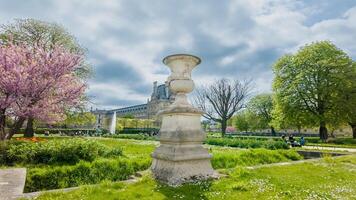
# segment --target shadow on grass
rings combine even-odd
[[[178,187],[172,187],[165,184],[159,183],[157,183],[157,185],[155,189],[155,192],[159,192],[165,196],[167,200],[174,199],[180,199],[201,200],[207,200],[207,192],[209,192],[210,188],[212,185],[212,180],[206,180],[208,181],[204,181],[193,183],[188,183]]]

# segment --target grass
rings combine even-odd
[[[100,157],[91,162],[80,162],[73,166],[69,166],[65,165],[52,167],[53,166],[36,166],[29,169],[25,187],[25,191],[30,192],[41,190],[53,189],[71,187],[81,185],[99,183],[106,180],[113,181],[124,180],[137,171],[145,170],[149,168],[151,161],[150,153],[154,150],[155,146],[154,142],[146,141],[124,140],[97,138],[89,138],[89,140],[94,140],[102,144],[110,149],[122,149],[123,155],[117,158],[108,159],[103,157]],[[68,137],[64,137],[63,140],[68,140]],[[59,140],[58,136],[55,140]]]
[[[356,148],[356,145],[350,145],[338,144],[322,143],[307,143],[306,146],[314,146],[327,147],[342,148]]]
[[[256,149],[252,149],[244,150],[233,148],[214,146],[208,146],[210,153],[213,154],[212,164],[215,169],[228,168],[232,168],[238,166],[251,166],[255,165],[272,163],[289,161],[294,160],[299,160],[303,158],[294,150],[278,150]],[[155,147],[159,145],[159,143],[155,141],[146,141],[130,139],[99,139],[98,141],[113,148],[122,148],[125,157],[132,159],[147,159],[151,160],[150,154],[152,153]]]
[[[213,154],[212,163],[214,169],[220,169],[233,168],[239,166],[252,166],[257,165],[274,163],[291,161],[292,160],[299,160],[303,158],[296,151],[292,150],[273,150],[259,149],[239,150],[232,148],[219,148],[215,147],[209,151]]]
[[[283,149],[276,150],[262,149],[242,149],[208,145],[206,146],[213,155],[212,164],[215,169],[229,176],[218,180],[203,182],[199,184],[187,184],[177,188],[169,187],[156,182],[150,175],[145,175],[140,182],[129,184],[118,182],[114,182],[128,178],[115,168],[120,168],[120,159],[127,160],[124,162],[139,162],[144,164],[136,167],[136,171],[149,168],[151,161],[150,155],[160,142],[154,141],[127,139],[99,138],[89,138],[111,149],[122,149],[122,157],[113,159],[101,158],[97,159],[92,162],[81,161],[78,167],[64,165],[62,170],[55,167],[31,165],[29,171],[41,176],[47,173],[49,178],[42,178],[40,183],[46,186],[48,180],[52,182],[63,170],[67,170],[71,177],[79,176],[81,172],[95,178],[79,179],[70,186],[81,185],[80,189],[67,193],[47,193],[37,199],[157,199],[339,199],[352,199],[352,195],[356,192],[356,155],[333,159],[328,157],[319,163],[306,163],[284,166],[263,167],[256,169],[247,169],[246,166],[252,166],[264,164],[275,163],[302,159],[294,149],[287,150]],[[63,140],[70,139],[69,137],[54,137],[49,140]],[[63,184],[54,182],[55,187],[69,186]],[[63,179],[68,180],[73,180],[63,175]],[[131,175],[135,170],[127,169]],[[84,185],[100,183],[98,185]],[[51,170],[56,172],[53,176]]]
[[[100,138],[95,140],[109,147],[114,148],[120,148],[123,150],[124,156],[132,158],[137,158],[150,157],[150,153],[152,153],[155,148],[159,143],[160,142],[150,141],[143,141],[131,139],[112,139]]]
[[[7,154],[15,162],[1,162],[3,167],[15,166],[16,167],[27,167],[27,173],[25,191],[27,192],[70,187],[87,184],[95,184],[107,180],[114,181],[125,180],[137,171],[146,170],[151,164],[151,159],[150,154],[156,145],[151,142],[143,141],[90,138],[75,139],[68,137],[46,137],[46,141],[36,142],[20,142],[14,141],[8,143],[9,150]],[[64,162],[63,159],[71,158],[68,162]],[[100,146],[100,154],[96,149]],[[115,152],[115,156],[111,156],[111,152]],[[82,155],[87,156],[88,158],[80,156]],[[52,158],[59,158],[54,160]],[[10,163],[10,165],[5,164]]]
[[[82,160],[73,164],[59,163],[36,164],[32,163],[27,164],[21,162],[16,165],[18,167],[27,167],[28,169],[25,189],[26,193],[35,191],[71,187],[81,185],[99,183],[106,180],[113,181],[125,180],[131,175],[138,171],[149,169],[152,159],[150,155],[159,143],[156,141],[151,141],[127,139],[97,138],[90,138],[81,140],[94,140],[101,145],[111,151],[119,148],[122,152],[119,157],[106,157],[101,156],[97,157],[93,160]],[[245,149],[240,149],[215,146],[207,146],[213,155],[212,164],[215,169],[220,169],[233,168],[237,166],[249,166],[272,163],[303,159],[296,151],[292,150]],[[47,141],[43,141],[43,144],[70,141],[74,140],[69,137],[49,137]],[[26,151],[18,151],[26,157]],[[27,143],[32,145],[34,143]]]
[[[321,162],[305,163],[283,166],[266,167],[255,169],[246,169],[241,167],[225,170],[223,171],[229,176],[213,181],[208,181],[196,184],[188,184],[175,188],[163,185],[152,179],[150,175],[144,176],[139,182],[131,184],[106,182],[96,186],[84,186],[77,190],[66,193],[61,192],[57,193],[49,193],[42,195],[36,199],[40,200],[81,199],[85,200],[94,199],[104,199],[108,200],[121,199],[163,200],[168,199],[187,199],[191,200],[198,199],[241,199],[280,199],[284,200],[295,199],[356,199],[356,155],[337,158],[325,158]]]
[[[284,142],[285,141],[279,140],[272,140],[274,139],[267,140],[249,139],[229,138],[208,138],[205,140],[205,144],[220,146],[225,146],[243,148],[256,148],[277,149],[289,149],[289,145]]]

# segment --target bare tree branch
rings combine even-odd
[[[208,86],[203,86],[196,89],[194,97],[193,104],[204,112],[203,117],[207,118],[206,119],[221,123],[222,127],[222,134],[225,134],[227,122],[233,115],[244,107],[245,107],[246,101],[250,93],[251,89],[251,81],[245,81],[241,82],[236,80],[232,83],[227,79],[221,79]]]

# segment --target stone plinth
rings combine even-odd
[[[175,99],[172,105],[159,113],[162,118],[162,123],[160,131],[160,146],[152,153],[153,161],[151,169],[155,178],[163,182],[173,186],[179,185],[183,183],[207,179],[215,175],[210,162],[211,156],[208,152],[202,145],[203,140],[207,136],[201,128],[200,120],[202,112],[189,104],[186,94],[190,92],[194,89],[194,83],[191,79],[191,72],[194,67],[200,63],[200,58],[189,55],[178,54],[166,57],[163,61],[171,70],[172,72],[167,81],[171,90],[175,95]]]

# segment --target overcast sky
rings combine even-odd
[[[90,80],[88,93],[92,98],[97,108],[117,108],[146,102],[151,93],[153,80],[163,84],[170,71],[161,62],[166,55],[178,53],[187,53],[196,55],[202,58],[202,62],[193,73],[193,78],[197,85],[206,84],[220,78],[243,79],[254,79],[255,93],[270,92],[273,75],[271,68],[273,64],[282,54],[294,52],[304,44],[320,40],[329,40],[348,53],[352,58],[356,60],[356,0],[307,0],[303,1],[291,0],[244,0],[231,1],[219,0],[145,0],[100,0],[93,1],[85,0],[36,0],[0,0],[0,24],[9,23],[16,18],[33,18],[61,24],[78,39],[81,44],[88,49],[88,58],[94,67],[95,77]]]

